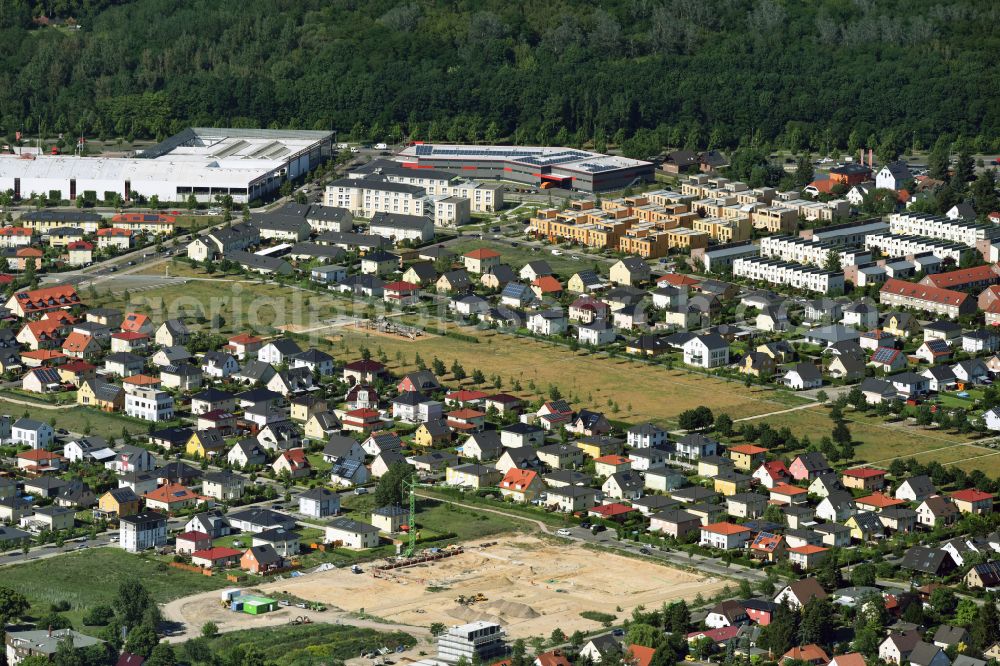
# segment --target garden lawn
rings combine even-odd
[[[156,602],[161,603],[187,595],[226,587],[228,583],[223,576],[205,576],[170,567],[159,561],[142,555],[127,553],[119,548],[103,547],[58,555],[53,557],[0,568],[0,583],[24,594],[32,605],[32,614],[37,616],[47,611],[50,604],[60,601],[68,601],[72,608],[65,614],[77,629],[92,633],[100,631],[101,627],[83,627],[82,617],[86,610],[96,605],[111,604],[122,580],[134,577],[142,582]]]
[[[133,434],[145,433],[147,429],[145,424],[120,416],[82,407],[72,407],[68,409],[47,409],[41,406],[31,406],[11,402],[0,398],[0,411],[15,417],[26,415],[30,418],[47,423],[54,418],[56,428],[62,428],[74,433],[83,433],[89,424],[91,434],[101,436],[109,439],[121,437],[123,427]]]
[[[410,647],[416,644],[416,640],[408,634],[401,632],[380,632],[373,629],[319,623],[310,625],[281,626],[229,632],[207,640],[207,646],[218,657],[231,654],[237,649],[247,652],[252,650],[260,653],[263,661],[281,666],[316,666],[343,662],[357,657],[361,654],[384,647],[394,649],[398,646]]]

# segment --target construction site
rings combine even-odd
[[[439,622],[449,625],[478,620],[500,622],[514,638],[548,634],[557,627],[568,633],[578,629],[591,631],[600,625],[579,616],[582,611],[599,611],[624,618],[638,605],[650,607],[681,598],[691,600],[699,593],[709,597],[723,587],[726,581],[643,561],[527,535],[513,535],[501,541],[474,542],[436,554],[420,553],[425,561],[403,565],[384,561],[368,565],[360,575],[345,567],[263,585],[262,592],[280,591],[354,613],[366,613],[393,623],[424,626]]]

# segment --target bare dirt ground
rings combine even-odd
[[[574,544],[557,543],[540,537],[526,535],[509,537],[496,545],[480,548],[477,541],[466,545],[466,552],[448,559],[392,572],[391,577],[377,578],[368,573],[354,574],[344,568],[283,580],[257,587],[264,593],[280,591],[329,605],[331,610],[318,615],[289,607],[268,615],[252,616],[221,609],[216,592],[173,601],[164,608],[165,619],[180,622],[196,631],[210,619],[224,631],[285,623],[302,613],[317,621],[359,624],[356,616],[337,611],[362,612],[391,624],[371,623],[374,628],[424,631],[433,621],[451,625],[477,620],[499,621],[513,637],[547,636],[557,627],[568,634],[578,629],[589,631],[600,625],[579,615],[583,610],[599,611],[626,618],[636,606],[659,607],[662,603],[683,598],[690,601],[699,593],[709,597],[724,586],[724,580],[609,553],[589,550]],[[469,596],[481,593],[488,599],[469,606],[460,605],[454,600],[460,595]]]
[[[724,581],[643,561],[530,536],[516,536],[482,550],[476,543],[468,544],[465,554],[428,564],[395,571],[389,578],[375,578],[369,573],[358,575],[343,569],[278,582],[273,587],[307,599],[330,604],[349,611],[361,611],[396,623],[427,626],[436,621],[447,625],[479,620],[501,622],[513,637],[548,635],[557,627],[568,634],[577,629],[592,630],[598,625],[579,616],[580,611],[594,610],[623,616],[639,605],[654,606],[679,598],[693,599],[699,592],[708,597],[724,585]],[[461,606],[454,600],[460,595],[471,596],[481,592],[488,599],[469,606]]]

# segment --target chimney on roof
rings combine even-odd
[[[864,148],[859,148],[859,163],[863,165],[864,163]]]
[[[48,636],[51,637],[52,635],[52,627],[50,624],[48,627]]]
[[[869,168],[873,168],[873,149],[869,147],[869,161],[868,159],[869,164]]]

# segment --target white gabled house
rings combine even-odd
[[[696,335],[683,344],[682,348],[683,354],[683,360],[685,364],[710,369],[724,366],[729,363],[729,345],[720,335],[713,333],[709,334]]]

